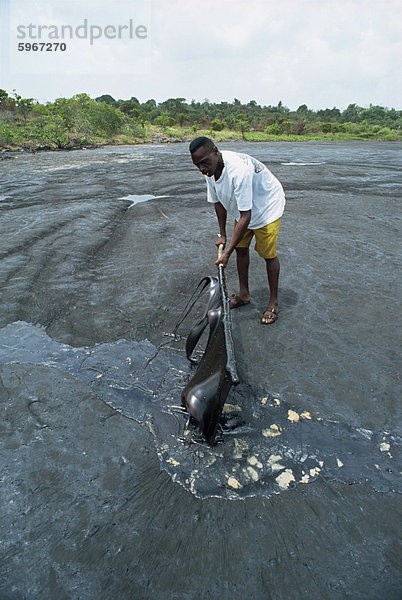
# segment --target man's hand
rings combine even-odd
[[[230,253],[226,252],[224,252],[221,256],[221,257],[216,260],[214,264],[218,266],[221,265],[225,268],[227,266],[230,255]]]
[[[215,243],[215,244],[218,248],[222,243],[223,247],[224,248],[225,248],[227,239],[226,236],[227,235],[219,235],[217,240]]]

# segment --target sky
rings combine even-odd
[[[116,99],[136,97],[142,102],[152,98],[159,102],[171,98],[185,98],[187,102],[208,100],[214,102],[239,100],[244,103],[254,100],[261,105],[277,105],[279,101],[292,110],[303,104],[313,109],[337,107],[344,110],[351,102],[366,107],[371,103],[401,109],[402,6],[399,0],[113,0],[0,0],[0,88],[43,102],[84,92],[94,98],[107,93]]]

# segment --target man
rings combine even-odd
[[[270,324],[275,322],[278,316],[278,285],[280,266],[276,251],[276,245],[281,217],[285,207],[285,197],[281,184],[261,162],[246,154],[229,151],[219,151],[212,140],[206,137],[199,137],[192,141],[189,148],[193,162],[207,179],[207,201],[214,203],[220,231],[216,245],[224,244],[225,251],[216,263],[226,267],[231,254],[236,250],[239,285],[239,292],[231,296],[230,307],[235,308],[248,304],[251,299],[248,280],[249,260],[249,245],[255,235],[255,248],[261,257],[265,259],[270,294],[268,306],[261,318],[261,324]],[[235,227],[233,235],[227,247],[226,224],[228,214],[235,219]]]

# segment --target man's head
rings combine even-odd
[[[210,138],[204,137],[198,137],[191,142],[189,148],[193,164],[200,170],[202,174],[211,177],[222,170],[223,163],[221,155],[214,143]]]

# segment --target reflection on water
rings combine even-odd
[[[131,202],[130,206],[127,208],[130,208],[135,205],[142,202],[146,202],[146,201],[155,199],[166,198],[166,196],[156,196],[148,194],[142,195],[128,194],[130,195],[128,195],[118,199],[121,200],[127,200]]]

